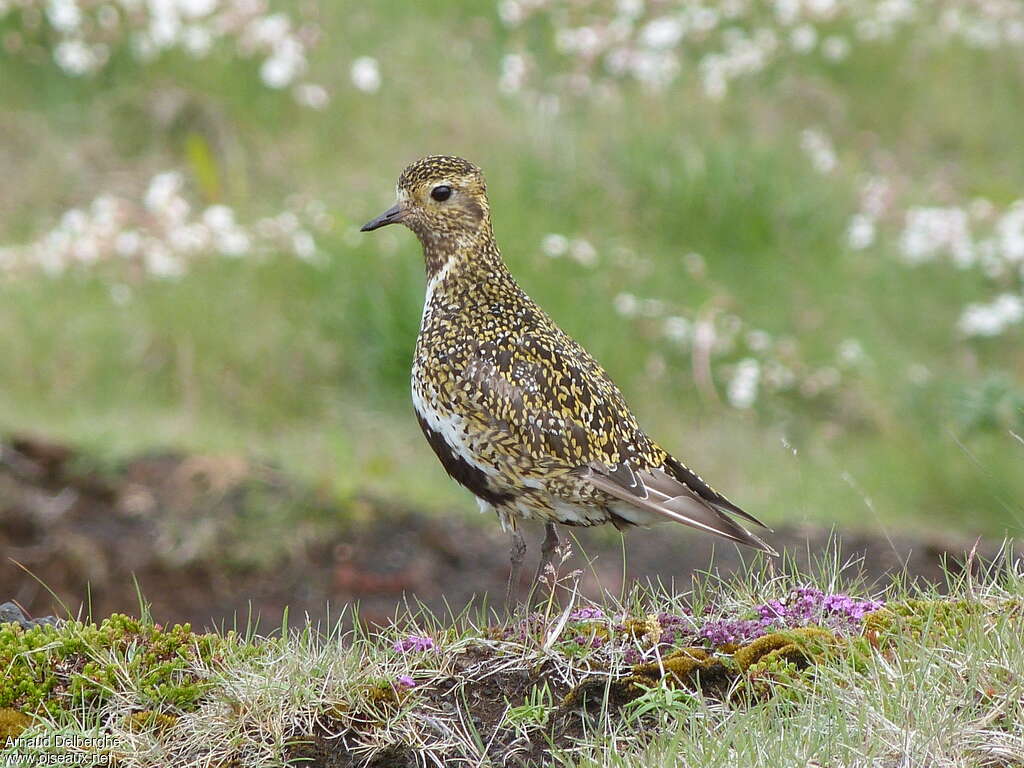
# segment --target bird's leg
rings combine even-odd
[[[542,544],[541,551],[541,557],[534,579],[534,589],[539,584],[547,566],[553,562],[555,551],[560,543],[558,534],[554,523],[548,521],[545,525],[545,537]],[[552,582],[551,589],[555,586]]]
[[[517,530],[512,530],[511,535],[510,562],[510,572],[507,590],[506,602],[506,606],[510,611],[514,604],[513,599],[514,594],[518,593],[519,578],[527,547],[521,533]]]

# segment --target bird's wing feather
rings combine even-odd
[[[594,462],[582,470],[581,475],[599,489],[621,501],[661,517],[750,546],[773,555],[777,554],[771,547],[729,517],[719,508],[697,495],[694,491],[657,468],[629,473],[634,476],[629,484],[623,484],[621,466],[613,468],[598,462]]]

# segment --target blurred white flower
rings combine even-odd
[[[214,40],[212,32],[206,27],[197,25],[189,25],[182,31],[182,43],[186,51],[191,55],[197,58],[202,58],[208,54],[212,47]]]
[[[1024,299],[1018,295],[1004,292],[989,304],[970,304],[964,310],[958,322],[958,330],[965,336],[982,336],[989,337],[1001,335],[1010,325],[1018,324],[1024,319]]]
[[[1011,262],[1024,262],[1024,200],[1018,200],[1012,204],[1009,210],[998,219],[995,229],[1000,249],[1004,258]]]
[[[508,54],[502,58],[501,67],[501,75],[499,81],[499,87],[502,92],[509,94],[518,92],[523,86],[527,70],[525,58],[518,54]]]
[[[837,358],[840,364],[847,366],[855,366],[861,364],[866,360],[866,354],[860,341],[854,338],[849,338],[841,341],[837,349]]]
[[[65,33],[71,32],[79,27],[82,21],[82,14],[75,0],[49,0],[46,9],[47,17],[52,25],[58,30]],[[4,11],[0,7],[0,12]]]
[[[91,72],[96,68],[97,58],[92,49],[79,39],[69,39],[59,43],[54,50],[54,58],[59,67],[70,75],[83,75]]]
[[[569,248],[569,254],[572,259],[581,265],[587,267],[592,267],[596,265],[597,261],[597,251],[589,241],[581,238],[578,238],[571,241]]]
[[[177,195],[183,186],[183,178],[179,172],[172,171],[158,174],[151,180],[144,197],[144,205],[153,212],[166,207]]]
[[[744,358],[735,366],[735,370],[727,388],[727,399],[733,407],[741,409],[750,409],[757,400],[761,371],[761,366],[755,358]]]
[[[874,220],[862,213],[857,213],[852,216],[846,230],[846,240],[849,247],[855,250],[862,250],[872,245],[875,241],[876,229]]]
[[[639,307],[639,302],[633,294],[629,293],[620,293],[613,299],[613,305],[616,312],[623,317],[631,317],[637,314]]]
[[[287,37],[274,46],[272,55],[263,62],[260,69],[260,77],[267,86],[276,89],[283,88],[293,83],[306,69],[306,61],[303,47],[295,38]]]
[[[178,7],[184,16],[192,18],[196,18],[209,15],[218,7],[218,0],[177,0]]]
[[[549,257],[556,258],[564,255],[568,252],[569,244],[569,239],[562,235],[553,233],[547,235],[542,239],[541,246],[542,251]]]
[[[686,343],[690,340],[692,332],[692,326],[689,320],[681,316],[668,316],[663,323],[663,334],[670,340],[678,344],[682,344]]]
[[[823,131],[816,129],[806,129],[801,132],[801,147],[810,160],[815,170],[822,174],[830,173],[837,167],[837,157],[831,141]]]
[[[968,216],[964,210],[956,207],[915,207],[908,210],[905,215],[905,225],[900,238],[900,245],[902,256],[907,263],[916,264],[931,260],[945,251],[949,251],[959,264],[966,265],[973,261],[973,246],[969,229]]]
[[[357,89],[366,93],[376,93],[381,85],[381,77],[377,60],[367,55],[353,60],[350,71],[350,77],[353,84]]]
[[[791,31],[790,38],[790,44],[794,51],[798,53],[807,53],[814,49],[817,42],[817,32],[815,28],[809,24],[802,24]]]
[[[683,23],[679,18],[666,16],[652,20],[645,25],[640,34],[640,40],[643,45],[653,48],[669,48],[678,44],[683,37],[685,30]]]
[[[823,56],[827,59],[834,62],[839,62],[847,58],[850,52],[851,48],[849,41],[845,38],[840,36],[828,36],[823,40],[821,48]]]
[[[224,205],[214,205],[209,207],[203,212],[202,219],[204,224],[216,233],[226,231],[235,227],[234,213],[233,210]]]
[[[289,203],[294,207],[249,228],[238,222],[234,210],[224,205],[209,206],[198,216],[191,215],[192,207],[183,195],[185,188],[184,177],[176,170],[155,175],[138,199],[128,199],[109,194],[100,194],[86,208],[71,208],[62,215],[54,228],[29,244],[0,248],[0,265],[7,273],[37,269],[49,274],[58,274],[70,268],[98,268],[103,265],[128,263],[140,266],[144,274],[158,278],[176,278],[186,273],[193,259],[218,254],[232,257],[264,255],[270,253],[290,253],[308,262],[317,263],[318,252],[314,232],[323,232],[330,226],[330,218],[322,202],[296,198]],[[273,227],[263,227],[262,222],[273,222]]]
[[[298,103],[316,110],[321,110],[327,107],[330,100],[330,96],[326,88],[318,84],[312,83],[302,83],[296,86],[294,93],[295,98]]]

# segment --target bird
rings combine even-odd
[[[495,513],[502,528],[512,536],[507,601],[511,603],[527,548],[518,524],[524,520],[541,520],[545,529],[534,587],[552,562],[560,542],[556,526],[591,526],[610,523],[620,530],[669,520],[775,555],[775,550],[745,527],[743,522],[771,530],[731,501],[643,432],[620,390],[597,361],[530,298],[508,270],[495,239],[484,174],[477,166],[457,156],[430,155],[413,162],[398,176],[396,204],[361,227],[364,233],[398,223],[412,230],[422,245],[426,275],[425,297],[411,371],[412,402],[421,431],[448,474],[477,498],[481,511]]]

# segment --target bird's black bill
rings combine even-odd
[[[403,210],[397,204],[365,224],[361,227],[360,231],[366,232],[374,230],[387,225],[400,222],[403,216]]]

